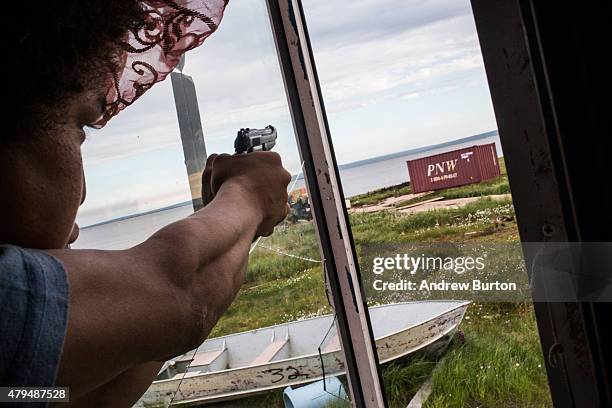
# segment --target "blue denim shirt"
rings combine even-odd
[[[12,246],[0,245],[0,386],[54,386],[67,326],[69,295],[69,286],[63,266],[57,259],[41,251]]]

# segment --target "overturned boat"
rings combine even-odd
[[[199,348],[165,363],[158,377],[135,406],[140,407],[167,406],[174,396],[173,405],[198,405],[245,397],[279,388],[312,382],[327,376],[334,376],[345,373],[340,343],[333,315],[325,315],[206,340]],[[461,301],[429,301],[400,303],[371,307],[369,311],[380,363],[385,363],[412,353],[454,333],[462,320],[469,302]]]

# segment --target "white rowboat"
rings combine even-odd
[[[206,340],[195,353],[191,351],[165,364],[159,376],[135,406],[140,407],[167,406],[176,390],[179,389],[172,405],[203,404],[245,397],[275,389],[316,381],[323,377],[323,369],[326,376],[344,374],[344,366],[339,339],[332,315],[326,315]],[[384,363],[417,351],[454,332],[462,320],[469,302],[461,301],[428,301],[424,302],[409,302],[370,307],[369,311],[380,363]]]

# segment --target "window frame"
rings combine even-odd
[[[387,406],[375,341],[365,298],[352,234],[320,87],[301,0],[266,0],[274,39],[301,159],[304,163],[304,173],[320,249],[324,263],[328,290],[337,319],[336,326],[339,334],[352,403],[357,407],[380,408]]]
[[[596,172],[574,164],[593,159],[593,151],[604,151],[605,129],[597,110],[606,104],[592,90],[601,85],[588,76],[586,69],[598,64],[596,51],[605,41],[603,17],[608,15],[596,7],[585,7],[573,2],[551,5],[531,0],[471,0],[482,53],[511,187],[521,242],[610,242],[610,214],[593,221],[600,203],[611,200],[609,190],[602,188],[598,193],[584,194],[583,189],[590,184],[604,186],[609,183],[604,172]],[[607,331],[611,303],[571,302],[533,302],[554,407],[593,407],[608,406],[612,401],[609,385],[611,366],[606,363]],[[525,244],[522,249],[529,273],[536,254]]]
[[[571,181],[586,180],[586,175],[572,169],[567,160],[572,145],[559,122],[559,101],[554,99],[552,90],[559,91],[562,85],[550,82],[551,65],[542,48],[542,37],[555,34],[554,28],[540,26],[538,20],[544,7],[530,0],[471,0],[478,35],[505,157],[522,242],[598,241],[588,235],[585,213],[575,203],[582,204],[584,199],[572,191]],[[382,377],[342,187],[301,0],[266,0],[273,35],[308,190],[320,249],[324,263],[329,294],[337,317],[337,325],[353,406],[378,408],[387,406]],[[535,301],[534,306],[554,406],[603,406],[611,399],[601,349],[604,306],[582,302],[548,303]],[[524,245],[524,256],[528,270],[535,255]],[[572,32],[565,44],[569,44],[579,36]],[[584,107],[583,117],[588,117],[589,107]],[[572,23],[581,22],[570,17],[565,19]],[[598,123],[591,117],[591,124]]]

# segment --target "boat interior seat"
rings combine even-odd
[[[198,371],[205,372],[210,372],[225,369],[228,367],[228,351],[225,346],[219,350],[205,351],[196,353],[188,369],[188,372]]]
[[[340,349],[340,342],[339,337],[337,334],[330,338],[330,339],[325,346],[321,349],[323,353],[329,352],[336,351]]]
[[[276,360],[287,358],[289,357],[289,342],[288,338],[278,340],[274,340],[250,363],[253,365],[261,364]]]

